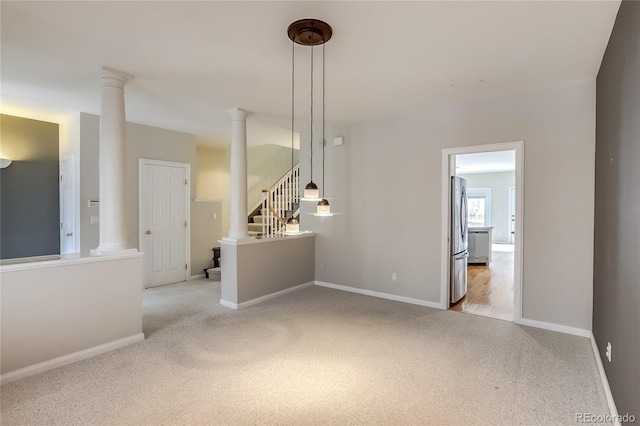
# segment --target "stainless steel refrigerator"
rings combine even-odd
[[[466,179],[454,176],[451,179],[451,242],[450,293],[450,303],[456,303],[467,293],[467,274],[468,250],[467,200],[467,196]]]

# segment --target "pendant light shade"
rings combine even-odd
[[[320,202],[317,203],[317,209],[316,214],[319,215],[327,215],[327,216],[331,215],[331,211],[330,206],[328,200],[323,198]]]
[[[286,223],[285,232],[291,234],[295,234],[300,232],[299,222],[297,218],[293,217],[292,217],[288,219]]]
[[[312,201],[319,200],[319,190],[316,184],[312,181],[311,182],[307,184],[304,190],[303,197],[305,201]]]

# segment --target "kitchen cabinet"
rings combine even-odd
[[[491,262],[492,242],[492,231],[493,227],[470,227],[468,230],[468,251],[469,253],[468,264],[488,264]]]

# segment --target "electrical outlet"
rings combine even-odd
[[[321,262],[320,268],[321,270],[325,270],[325,262]]]
[[[612,362],[612,346],[610,342],[608,342],[606,352],[606,356],[609,362]]]
[[[396,282],[398,279],[397,273],[393,272],[392,275],[391,280],[392,278],[392,281]]]
[[[99,216],[91,216],[90,218],[90,222],[92,225],[96,225],[99,224]]]

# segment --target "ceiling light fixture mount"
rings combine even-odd
[[[290,39],[295,43],[306,46],[312,46],[321,45],[329,41],[332,36],[332,29],[330,25],[323,21],[311,18],[306,18],[294,22],[289,26],[287,32]]]

